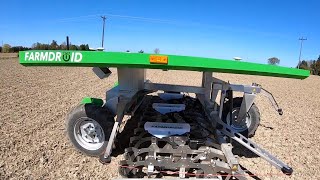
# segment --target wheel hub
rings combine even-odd
[[[92,124],[88,124],[88,126],[86,127],[84,126],[83,128],[85,132],[86,135],[84,136],[88,137],[88,136],[92,139],[94,139],[98,136],[94,126]]]
[[[230,114],[229,112],[226,118],[227,124],[231,126],[235,131],[240,132],[247,130],[250,127],[251,123],[251,119],[248,113],[246,113],[246,117],[243,119],[238,119],[237,120],[240,109],[241,108],[234,108],[232,111],[232,121],[230,121]]]
[[[75,134],[75,138],[80,145],[84,148],[88,149],[89,150],[96,150],[100,148],[103,144],[105,136],[101,126],[94,120],[92,119],[86,118],[78,121],[74,129]]]

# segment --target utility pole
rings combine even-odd
[[[300,39],[299,37],[299,41],[301,41],[300,52],[299,57],[298,70],[300,67],[299,68],[301,61],[301,54],[303,45],[303,41],[307,40],[307,38],[305,38],[301,37]]]
[[[105,23],[106,17],[105,16],[101,16],[101,17],[103,20],[103,26],[102,39],[102,49],[104,46],[104,37]]]

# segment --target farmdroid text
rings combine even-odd
[[[81,62],[82,58],[82,54],[79,52],[25,52],[25,61],[56,61],[75,62]]]

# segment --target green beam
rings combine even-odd
[[[133,53],[112,52],[90,51],[56,51],[50,50],[48,51],[20,51],[19,54],[20,64],[27,66],[65,66],[88,67],[121,67],[155,69],[191,70],[192,71],[208,71],[225,73],[242,74],[268,76],[303,79],[308,77],[311,73],[309,71],[272,65],[261,64],[231,60],[227,60],[211,58],[192,57],[188,56],[166,55],[162,55],[168,57],[168,64],[151,64],[149,60],[151,54]]]

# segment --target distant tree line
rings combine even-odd
[[[304,60],[300,62],[299,63],[296,67],[297,68],[307,70],[311,71],[310,72],[310,74],[315,75],[320,75],[320,54],[317,60]],[[273,57],[268,59],[268,64],[275,65],[279,64],[280,63],[280,59],[276,57]]]
[[[4,44],[2,48],[0,45],[0,52],[7,53],[13,53],[26,50],[30,50],[32,49],[28,47],[18,46],[11,46],[8,44]]]
[[[52,41],[50,44],[40,43],[38,42],[33,44],[31,48],[27,47],[19,46],[11,46],[8,44],[4,44],[2,48],[0,45],[0,52],[7,53],[15,53],[20,51],[29,50],[67,50],[67,46],[66,42],[62,42],[61,44],[58,44],[57,41],[53,40]],[[69,46],[69,50],[74,50],[89,51],[89,45],[87,44],[75,45],[70,43]]]
[[[38,42],[33,44],[32,47],[33,50],[67,50],[67,46],[66,42],[63,42],[59,45],[56,40],[52,40],[51,44],[46,44],[40,43]],[[69,45],[69,50],[76,50],[89,51],[89,45],[87,44],[75,45],[70,42]]]
[[[297,68],[302,69],[309,70],[311,74],[316,75],[320,75],[320,54],[317,60],[306,60],[300,61],[302,62],[298,64]]]
[[[155,48],[157,49],[154,49],[154,54],[159,54],[160,53],[160,49],[159,48]],[[140,50],[140,51],[137,52],[139,53],[144,53],[144,50]],[[130,53],[130,50],[126,50],[125,52]]]

